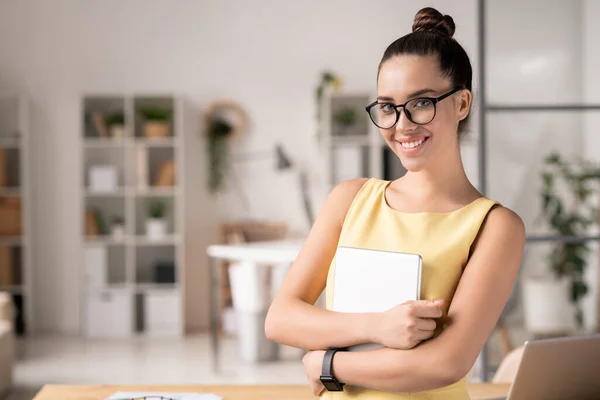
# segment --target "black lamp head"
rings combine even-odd
[[[280,145],[276,145],[276,149],[277,167],[278,170],[283,170],[288,169],[292,167],[292,162],[283,149],[284,148]]]

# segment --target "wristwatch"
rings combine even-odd
[[[337,351],[341,351],[343,349],[336,348],[332,348],[327,350],[324,356],[323,361],[322,373],[320,377],[320,380],[328,391],[343,391],[344,384],[338,381],[336,377],[333,374],[332,367],[333,361],[333,357]]]

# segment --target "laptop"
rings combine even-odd
[[[514,381],[511,386],[508,396],[489,400],[530,400],[534,399],[555,400],[565,400],[572,399],[583,400],[600,398],[600,333],[589,336],[577,336],[529,341],[525,343],[523,354]]]
[[[339,246],[336,251],[335,258],[335,275],[333,279],[333,288],[332,311],[354,313],[383,312],[407,301],[420,299],[422,264],[422,259],[420,255],[416,254],[376,250]],[[365,350],[383,347],[377,344],[367,343],[349,347],[349,351]]]

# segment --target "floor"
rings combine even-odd
[[[241,361],[237,358],[235,342],[231,339],[223,341],[222,372],[218,374],[213,373],[207,334],[182,339],[148,338],[141,337],[131,340],[87,340],[79,338],[52,337],[32,338],[19,343],[19,354],[14,377],[15,389],[6,400],[30,400],[45,383],[83,384],[266,384],[273,383],[276,375],[278,383],[289,384],[301,384],[306,382],[301,360],[302,355],[297,349],[281,348],[281,361],[255,364]]]
[[[306,382],[301,360],[302,354],[299,350],[285,347],[281,349],[281,361],[255,364],[240,361],[234,339],[228,339],[223,342],[222,373],[216,374],[212,370],[208,335],[199,335],[181,339],[149,338],[141,337],[131,340],[88,340],[80,338],[58,337],[35,337],[19,343],[18,358],[14,376],[15,388],[6,400],[30,400],[45,383],[78,384],[270,384],[275,382],[285,384],[302,384]],[[492,337],[490,364],[497,363],[498,349]]]

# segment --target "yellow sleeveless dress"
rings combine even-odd
[[[445,299],[443,320],[446,316],[449,306],[469,256],[471,246],[488,212],[497,202],[485,197],[481,197],[460,209],[446,213],[434,213],[430,212],[410,213],[400,212],[390,207],[385,199],[385,189],[392,182],[371,178],[362,186],[352,203],[344,221],[339,241],[340,246],[354,247],[388,251],[406,252],[420,254],[423,260],[421,299],[428,300],[441,298]],[[346,385],[343,392],[323,392],[321,399],[331,400],[354,399],[387,400],[465,400],[470,398],[467,391],[466,376],[458,382],[443,388],[417,393],[391,393]],[[333,294],[333,277],[335,273],[335,258],[328,272],[326,291],[326,308],[331,309]],[[437,336],[443,324],[438,322]]]

